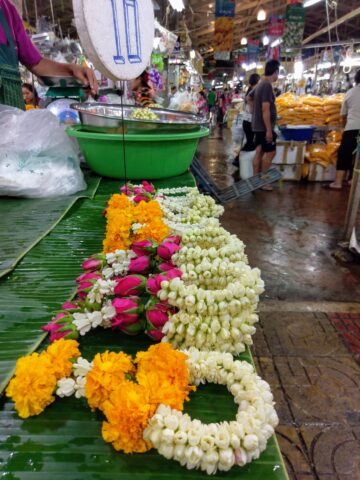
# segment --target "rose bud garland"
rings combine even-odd
[[[170,261],[173,254],[180,250],[180,246],[176,243],[174,242],[164,241],[158,246],[157,251],[158,256],[162,259],[168,261],[169,259]]]
[[[130,335],[134,335],[138,333],[143,329],[143,325],[139,316],[143,310],[143,306],[139,297],[133,296],[126,298],[117,298],[112,301],[112,306],[115,308],[116,314],[111,321],[113,328],[119,328],[121,331]]]
[[[96,254],[91,257],[83,262],[82,265],[82,269],[86,271],[92,272],[95,271],[99,271],[105,266],[106,262],[106,256],[103,254]]]
[[[135,275],[129,275],[116,279],[117,283],[114,289],[115,294],[121,297],[125,297],[134,295],[138,295],[142,294],[145,290],[146,284],[146,278],[143,276],[133,274]]]
[[[150,268],[150,258],[144,255],[139,257],[135,258],[130,261],[129,270],[130,273],[135,273],[144,274],[148,272]]]
[[[61,312],[55,316],[52,321],[42,327],[42,330],[50,333],[50,343],[63,338],[71,339],[70,338],[76,339],[78,337],[78,333],[72,324],[72,318],[64,312]]]
[[[157,245],[154,241],[145,239],[146,240],[136,241],[138,242],[133,242],[131,246],[131,250],[139,257],[144,255],[147,256],[151,256],[155,254],[156,253]]]
[[[161,283],[165,281],[168,281],[168,277],[165,275],[160,274],[156,274],[150,277],[149,277],[146,284],[146,291],[152,295],[157,295],[157,294],[161,289]]]

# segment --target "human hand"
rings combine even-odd
[[[69,69],[71,75],[82,83],[83,87],[89,87],[92,95],[98,94],[99,90],[98,83],[93,70],[91,68],[74,64],[69,64]]]
[[[273,139],[273,135],[272,130],[267,130],[266,133],[266,138],[265,136],[267,143],[272,143]]]

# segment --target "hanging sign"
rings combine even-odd
[[[285,29],[283,39],[283,46],[286,48],[293,48],[300,47],[302,43],[304,30],[305,18],[305,11],[303,5],[299,3],[287,5],[285,19]]]
[[[137,77],[143,72],[149,63],[153,45],[154,35],[154,12],[151,0],[73,0],[73,4],[77,29],[82,45],[87,55],[97,69],[109,78],[115,80],[124,79],[129,80]]]
[[[215,17],[234,17],[235,15],[235,0],[216,0],[215,9]]]
[[[272,15],[271,17],[270,15],[268,30],[268,35],[272,37],[281,37],[284,33],[284,20],[283,16],[277,15]]]

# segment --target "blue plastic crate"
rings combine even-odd
[[[287,141],[306,141],[310,142],[312,139],[315,129],[315,127],[305,127],[293,128],[282,127],[280,130],[284,139]]]

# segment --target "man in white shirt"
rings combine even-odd
[[[358,70],[355,75],[355,86],[347,92],[342,106],[341,113],[345,127],[338,153],[336,177],[335,181],[329,185],[329,188],[336,190],[341,190],[345,176],[347,171],[351,171],[353,167],[354,153],[357,146],[357,139],[360,129],[360,70]]]

